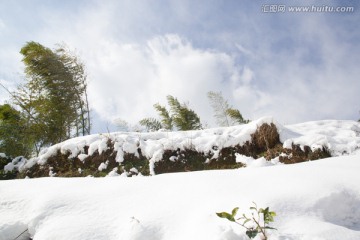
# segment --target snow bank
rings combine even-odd
[[[251,139],[251,134],[253,134],[259,126],[265,123],[269,124],[274,122],[273,118],[269,117],[265,117],[245,125],[224,128],[220,128],[192,131],[166,132],[138,133],[126,133],[120,132],[116,133],[93,135],[71,139],[55,145],[43,150],[38,157],[30,159],[26,163],[16,167],[20,171],[30,168],[36,164],[44,165],[50,157],[54,156],[59,152],[63,154],[69,154],[69,159],[78,157],[82,162],[88,156],[93,155],[96,151],[100,154],[108,149],[107,141],[114,142],[114,149],[117,153],[116,157],[116,161],[120,163],[124,160],[124,154],[129,153],[139,157],[139,149],[144,156],[150,161],[150,168],[156,162],[161,160],[165,150],[177,150],[194,149],[199,152],[207,152],[217,154],[218,150],[214,150],[214,146],[219,149],[245,143]],[[7,170],[15,169],[15,165],[8,165]],[[86,154],[84,146],[88,146],[88,151]],[[154,174],[153,168],[149,171]],[[103,165],[100,169],[104,169]]]
[[[244,168],[233,170],[220,170],[185,173],[166,174],[150,177],[122,178],[46,178],[4,181],[0,181],[0,240],[12,239],[26,230],[23,240],[31,237],[35,240],[61,239],[84,240],[113,240],[117,239],[136,240],[144,239],[157,240],[180,240],[187,239],[210,240],[228,240],[247,239],[244,230],[240,227],[216,216],[215,212],[230,211],[235,207],[239,207],[239,213],[247,213],[254,200],[259,207],[269,207],[277,213],[273,226],[279,230],[270,232],[270,240],[310,240],[314,239],[331,240],[349,240],[360,239],[360,214],[358,206],[360,205],[360,176],[357,172],[360,168],[360,159],[358,155],[353,155],[291,165],[280,165],[262,168]]]
[[[298,144],[303,148],[308,145],[313,150],[325,148],[334,156],[350,154],[354,154],[360,151],[360,123],[353,121],[340,121],[336,120],[318,121],[292,125],[283,126],[278,123],[271,117],[265,117],[245,125],[222,128],[217,128],[194,131],[164,132],[140,133],[126,133],[120,132],[116,133],[93,135],[71,139],[43,150],[39,156],[23,162],[11,163],[6,166],[6,170],[18,169],[20,171],[30,168],[36,164],[44,165],[50,157],[55,155],[59,152],[69,155],[69,160],[76,158],[83,162],[87,157],[91,156],[97,152],[100,154],[108,150],[107,142],[112,141],[116,155],[116,162],[120,164],[124,161],[124,154],[129,153],[139,157],[139,152],[149,160],[150,174],[155,175],[154,166],[156,162],[163,160],[163,155],[166,150],[175,151],[180,150],[191,149],[211,155],[213,159],[217,158],[221,149],[226,147],[230,147],[243,144],[251,140],[251,136],[262,124],[274,124],[280,135],[280,140],[283,144],[283,148],[291,148],[293,144]],[[85,153],[85,146],[89,147]],[[104,169],[105,165],[103,165],[99,168]],[[176,160],[173,157],[171,161]]]
[[[354,154],[359,152],[360,146],[360,123],[353,121],[327,120],[322,121],[315,121],[292,125],[285,126],[287,129],[294,132],[298,134],[298,136],[288,138],[284,141],[284,145],[288,145],[292,143],[296,144],[312,146],[310,147],[314,149],[324,146],[328,148],[333,156],[337,156],[349,154]]]

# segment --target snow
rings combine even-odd
[[[109,172],[109,174],[105,177],[115,177],[120,176],[117,172],[118,168],[116,167],[114,168],[113,169],[113,170]]]
[[[120,140],[120,141],[115,142],[114,145],[114,149],[117,153],[116,158],[115,157],[116,162],[122,163],[124,160],[124,152],[122,147],[123,141]]]
[[[139,156],[139,149],[146,158],[150,160],[150,173],[155,174],[153,167],[155,162],[162,160],[163,154],[165,150],[172,150],[172,151],[188,149],[194,149],[201,152],[214,154],[212,158],[216,158],[222,148],[242,144],[251,139],[251,135],[255,132],[258,127],[265,123],[269,124],[273,123],[277,128],[280,135],[280,140],[285,148],[291,148],[293,144],[299,144],[302,148],[306,145],[311,147],[312,150],[325,147],[329,150],[332,156],[340,156],[346,154],[355,154],[360,152],[360,122],[341,120],[329,120],[309,122],[298,124],[284,126],[275,121],[272,117],[263,117],[248,124],[223,128],[217,128],[194,131],[164,132],[164,131],[145,133],[126,133],[122,132],[93,135],[71,139],[43,150],[38,157],[30,159],[15,168],[23,171],[35,164],[45,164],[48,158],[54,155],[59,151],[65,153],[70,153],[70,159],[77,156],[82,161],[88,156],[92,155],[97,151],[100,153],[108,149],[107,143],[110,139],[114,144],[114,151],[116,151],[116,161],[120,163],[124,161],[124,154],[129,153]],[[89,146],[88,153],[84,153],[84,146]],[[14,169],[16,165],[9,165],[6,169]]]
[[[84,162],[84,160],[90,155],[84,154],[80,154],[76,157],[78,157],[80,161]]]
[[[245,164],[246,167],[263,167],[268,166],[281,165],[282,163],[280,162],[278,157],[273,159],[270,161],[268,161],[263,157],[257,159],[236,153],[235,154],[236,158],[236,162]]]
[[[291,165],[277,165],[270,167],[244,168],[239,169],[165,174],[149,177],[121,178],[117,177],[101,178],[47,178],[0,181],[0,240],[13,239],[28,228],[21,238],[31,237],[35,240],[57,239],[88,240],[107,240],[118,239],[137,240],[141,239],[174,240],[186,239],[223,240],[247,239],[244,230],[239,226],[216,216],[215,212],[230,211],[235,207],[239,207],[239,213],[248,213],[253,200],[260,207],[268,207],[277,213],[273,225],[278,231],[269,231],[269,240],[304,240],[308,239],[337,240],[349,240],[360,239],[360,176],[357,171],[360,167],[360,155],[350,155]]]
[[[353,154],[359,151],[360,147],[360,124],[354,121],[326,120],[321,121],[316,121],[298,124],[287,126],[288,129],[297,133],[301,135],[295,138],[288,138],[287,140],[288,142],[283,144],[289,144],[289,142],[293,142],[294,144],[307,145],[311,146],[312,149],[315,149],[324,146],[328,148],[331,152],[333,156],[339,156],[345,154]]]
[[[107,169],[109,161],[104,162],[106,163],[101,163],[99,167],[98,168],[99,171],[103,171],[103,170]]]
[[[81,150],[85,144],[83,143],[85,142],[80,142],[77,144],[75,144],[70,141],[62,145],[60,150],[62,154],[70,153],[69,158],[74,158],[78,156],[81,152],[80,148]]]
[[[138,173],[138,170],[137,169],[133,167],[133,168],[130,169],[130,172],[137,173]]]
[[[51,167],[49,171],[49,177],[55,177],[56,175],[57,174],[53,172],[53,168]]]
[[[20,156],[14,159],[4,167],[4,170],[7,171],[18,170],[22,168],[26,163],[26,159],[24,157]]]
[[[270,117],[265,117],[249,124],[225,128],[208,129],[200,131],[137,133],[115,133],[95,135],[71,139],[43,150],[38,157],[27,160],[21,157],[15,159],[4,167],[5,171],[18,170],[23,171],[35,164],[44,164],[49,157],[61,152],[70,154],[70,158],[78,157],[82,161],[96,152],[108,151],[107,141],[113,141],[117,162],[122,163],[125,153],[138,154],[138,148],[150,161],[150,172],[155,162],[160,161],[165,150],[180,150],[191,147],[199,151],[208,152],[217,155],[221,148],[243,143],[249,140],[258,127],[264,123],[275,123],[284,147],[291,147],[293,143],[314,148],[326,147],[334,157],[300,164],[286,165],[280,163],[278,158],[267,161],[263,158],[255,159],[240,154],[236,154],[236,161],[244,164],[248,167],[238,169],[164,174],[147,177],[127,177],[138,171],[135,167],[119,175],[117,166],[104,178],[51,178],[57,175],[50,169],[48,178],[0,181],[0,240],[11,240],[22,234],[17,240],[45,240],[49,239],[96,240],[124,239],[129,240],[178,240],[182,239],[215,240],[229,240],[248,239],[244,230],[240,226],[215,216],[217,212],[230,211],[235,207],[239,207],[239,214],[248,213],[253,201],[260,207],[268,207],[277,213],[273,225],[278,231],[269,231],[269,240],[349,240],[360,239],[360,123],[352,121],[326,120],[283,126]],[[100,172],[108,167],[106,161],[98,165]],[[84,146],[89,146],[88,152],[84,153]],[[177,161],[176,156],[172,156],[170,161]]]

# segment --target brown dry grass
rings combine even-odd
[[[281,162],[288,164],[318,159],[331,156],[326,149],[320,149],[312,152],[309,146],[305,146],[303,151],[298,145],[293,145],[291,149],[284,149],[280,141],[277,129],[274,124],[264,124],[259,126],[255,133],[251,135],[251,140],[243,144],[220,149],[218,158],[214,159],[212,153],[197,152],[193,149],[177,150],[176,151],[166,150],[161,161],[155,163],[155,174],[175,172],[194,171],[214,169],[229,169],[243,167],[244,165],[240,163],[236,163],[236,153],[252,157],[256,159],[260,157],[264,157],[268,160],[278,157]],[[96,152],[91,156],[87,157],[83,163],[77,158],[69,159],[69,154],[62,154],[59,150],[55,156],[50,157],[45,165],[36,165],[19,175],[19,177],[44,177],[49,176],[50,169],[60,177],[81,177],[89,175],[98,176],[104,176],[114,168],[118,166],[118,173],[129,172],[131,168],[135,167],[142,175],[149,175],[149,159],[142,155],[140,147],[138,150],[138,156],[128,153],[124,153],[124,160],[121,164],[115,161],[116,153],[114,150],[114,143],[109,139],[107,143],[108,149],[100,154]],[[98,170],[99,164],[108,161],[108,166],[106,170],[102,171]],[[170,160],[171,156],[176,156],[178,160],[174,161]],[[88,147],[87,145],[83,150],[87,154]],[[130,173],[130,175],[135,175],[135,173]],[[77,171],[80,168],[82,172]]]

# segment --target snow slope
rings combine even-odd
[[[360,156],[353,155],[332,158],[292,165],[280,165],[271,167],[245,168],[233,170],[220,170],[186,173],[164,174],[150,177],[116,178],[75,178],[71,179],[49,178],[0,181],[0,240],[13,239],[24,230],[29,229],[19,239],[28,239],[30,235],[34,240],[63,239],[82,240],[86,239],[107,240],[117,239],[138,240],[142,239],[153,240],[181,240],[185,239],[212,240],[230,240],[247,239],[244,230],[238,226],[216,216],[215,212],[230,211],[236,206],[240,207],[239,213],[246,213],[253,200],[261,207],[268,206],[278,214],[273,225],[279,230],[270,232],[270,240],[311,240],[315,239],[332,240],[360,239]]]

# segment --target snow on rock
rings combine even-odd
[[[243,228],[238,225],[216,216],[216,212],[230,211],[235,207],[239,207],[239,218],[243,212],[248,214],[253,201],[260,207],[268,207],[277,213],[273,225],[277,230],[268,230],[269,240],[308,240],[312,239],[335,240],[349,240],[360,239],[360,213],[358,207],[360,203],[360,166],[359,155],[350,155],[291,165],[279,165],[268,168],[243,168],[231,170],[225,170],[164,174],[151,177],[117,178],[46,178],[0,181],[0,240],[13,239],[24,231],[23,239],[46,240],[50,239],[95,240],[114,240],[118,239],[137,240],[141,239],[160,240],[180,240],[187,239],[210,240],[225,240],[248,239]]]

